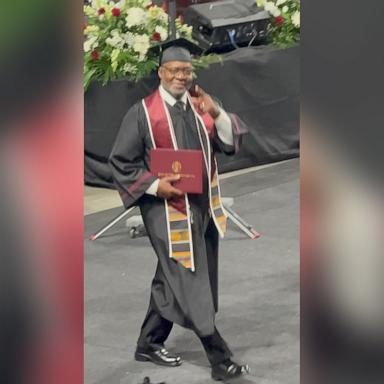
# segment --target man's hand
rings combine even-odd
[[[193,92],[191,93],[193,94],[192,101],[195,107],[196,108],[200,109],[203,113],[209,113],[213,119],[215,119],[219,116],[220,112],[220,111],[217,105],[213,100],[209,94],[208,94],[204,91],[197,85],[196,85]]]
[[[180,175],[175,175],[171,176],[168,176],[161,178],[158,185],[157,194],[158,197],[166,199],[170,199],[183,196],[183,192],[177,188],[173,187],[172,182],[178,181],[180,179]]]

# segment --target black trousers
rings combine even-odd
[[[163,347],[164,343],[169,335],[173,326],[173,323],[162,317],[156,312],[151,302],[148,311],[142,326],[140,335],[138,341],[138,349],[143,350],[158,349],[159,347]],[[212,367],[213,366],[219,364],[228,359],[232,356],[232,353],[224,340],[215,327],[214,334],[203,337],[198,336],[205,350],[208,359]]]

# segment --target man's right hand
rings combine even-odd
[[[157,192],[157,196],[161,198],[168,199],[170,199],[183,196],[183,192],[177,188],[173,187],[172,182],[178,181],[180,179],[180,175],[173,175],[171,176],[167,176],[160,179],[159,182]]]

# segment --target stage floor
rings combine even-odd
[[[249,364],[252,370],[251,374],[234,382],[245,384],[249,383],[268,384],[299,384],[299,159],[294,159],[254,170],[243,170],[222,180],[222,196],[235,198],[232,209],[252,225],[262,236],[255,240],[249,239],[230,222],[226,238],[220,242],[220,295],[217,327],[234,352],[235,360]],[[180,352],[185,364],[176,368],[166,368],[147,363],[136,362],[133,357],[137,337],[148,306],[150,284],[156,265],[156,258],[147,237],[130,239],[124,220],[109,230],[104,236],[93,242],[88,239],[90,235],[124,210],[120,207],[86,215],[85,220],[85,384],[141,384],[145,376],[149,376],[154,384],[164,381],[168,384],[205,384],[212,383],[209,366],[199,340],[192,332],[175,325],[166,346],[170,350]]]

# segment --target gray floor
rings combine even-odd
[[[225,179],[222,183],[222,196],[235,197],[235,202],[232,208],[263,235],[258,239],[250,240],[231,223],[226,238],[221,242],[220,263],[220,308],[216,325],[233,350],[237,361],[248,363],[252,370],[251,375],[234,382],[245,384],[299,384],[299,160],[295,159],[270,167]],[[85,216],[85,384],[142,384],[144,376],[149,376],[154,384],[165,380],[167,384],[212,384],[209,367],[200,343],[192,332],[175,325],[166,347],[183,355],[185,363],[178,368],[166,368],[134,361],[133,356],[136,341],[149,299],[149,288],[156,264],[156,258],[147,238],[130,239],[123,221],[116,225],[101,238],[93,242],[87,240],[91,233],[103,226],[123,209],[116,208]]]

